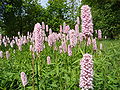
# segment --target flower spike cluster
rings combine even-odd
[[[82,27],[82,33],[87,37],[92,36],[93,30],[92,16],[91,14],[90,7],[87,5],[83,5],[81,8],[81,13]]]
[[[79,87],[85,90],[88,89],[92,89],[93,87],[92,80],[93,82],[93,66],[92,55],[88,54],[84,54],[82,60],[80,62],[81,68],[80,81]]]
[[[38,22],[37,24],[35,24],[34,30],[35,44],[35,51],[39,53],[43,50],[43,45],[44,47],[43,42],[44,44],[44,39],[42,31],[41,26]]]
[[[27,85],[27,77],[25,73],[23,72],[21,72],[21,77],[22,83],[24,87]]]

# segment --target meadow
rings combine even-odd
[[[84,50],[85,46],[85,42],[82,42],[82,45],[78,44],[71,50],[73,51],[72,56],[68,56],[68,54],[66,53],[61,53],[57,50],[58,51],[53,50],[53,48],[49,47],[47,42],[46,41],[44,50],[40,53],[40,57],[35,59],[34,60],[34,61],[38,61],[38,66],[39,66],[38,70],[39,76],[39,88],[42,90],[80,90],[79,86],[80,70],[80,60],[82,59],[82,55],[86,52]],[[120,90],[120,81],[119,83],[120,77],[120,65],[119,67],[120,61],[120,47],[119,49],[120,40],[108,40],[102,39],[104,40],[97,40],[98,51],[94,52],[93,53],[92,46],[87,47],[87,52],[93,55],[94,67],[94,75],[93,86],[95,90]],[[7,50],[11,51],[10,52],[10,58],[7,60],[4,55],[4,58],[0,58],[0,89],[3,90],[23,90],[22,82],[21,81],[20,74],[21,72],[25,72],[27,76],[28,82],[26,86],[26,90],[31,90],[32,88],[32,60],[33,60],[31,51],[29,50],[30,42],[22,46],[22,51],[18,50],[16,45],[14,48],[9,48],[10,46],[5,47],[1,45],[0,49],[5,52]],[[47,56],[51,56],[51,64],[47,65]],[[103,45],[103,49],[101,51],[99,48],[100,43],[104,44]],[[57,46],[61,43],[57,42]],[[35,79],[35,89],[36,87],[36,81]],[[36,74],[35,77],[36,79]]]
[[[113,39],[113,35],[114,35],[112,31],[105,33],[105,31],[100,29],[95,30],[93,22],[94,19],[92,18],[91,9],[88,5],[83,5],[81,8],[81,20],[78,15],[74,23],[73,27],[66,22],[64,22],[57,27],[57,28],[49,26],[49,24],[45,24],[42,20],[42,23],[35,23],[33,31],[27,31],[27,34],[21,30],[18,34],[12,35],[5,35],[0,34],[0,90],[120,90],[120,40],[118,35],[118,39]],[[120,35],[116,31],[117,34]]]

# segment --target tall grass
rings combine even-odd
[[[68,55],[69,54],[65,53],[60,54],[59,51],[54,51],[52,47],[51,49],[46,42],[45,44],[46,48],[40,53],[40,58],[37,58],[38,62],[38,73],[39,77],[38,78],[39,82],[39,86],[40,90],[80,90],[79,86],[80,68],[80,61],[82,57],[82,53],[83,55],[85,53],[84,49],[85,47],[83,42],[81,46],[78,45],[72,50],[73,52],[72,56],[68,56]],[[97,50],[96,54],[92,51],[92,47],[87,47],[86,49],[88,53],[93,55],[94,67],[94,89],[97,90],[120,90],[120,50],[119,46],[120,41],[116,40],[106,40],[102,41],[98,41],[97,44],[99,48],[99,44],[102,43],[103,45],[103,50]],[[9,60],[8,60],[5,58],[0,59],[0,89],[3,90],[23,90],[23,87],[21,82],[20,75],[21,72],[25,72],[27,76],[28,80],[28,83],[26,87],[26,90],[31,90],[32,88],[32,77],[33,73],[32,68],[32,56],[30,51],[29,50],[29,44],[25,44],[27,45],[22,46],[22,51],[19,51],[17,48],[15,53],[13,52],[16,47],[12,48],[9,49],[11,58],[10,56]],[[48,65],[47,62],[47,56],[50,56],[51,58],[51,64]],[[3,52],[4,51],[7,49],[2,46],[0,48]],[[35,82],[35,88],[37,88],[37,82]],[[59,45],[58,41],[57,44],[58,45]],[[35,78],[37,77],[35,74]]]

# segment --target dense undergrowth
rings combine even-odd
[[[82,53],[83,54],[86,52],[84,50],[85,46],[83,41],[81,45],[77,45],[76,47],[72,49],[73,53],[72,56],[68,56],[68,55],[69,54],[65,53],[60,54],[59,49],[58,51],[54,51],[52,47],[51,49],[46,42],[45,44],[45,48],[40,54],[40,58],[36,58],[35,61],[39,61],[38,66],[39,64],[39,86],[41,90],[80,90],[79,86],[80,70],[80,61],[82,57]],[[93,52],[92,47],[93,46],[87,47],[87,53],[91,54],[93,55],[94,67],[94,78],[93,82],[94,86],[94,90],[120,90],[120,44],[119,46],[120,40],[105,40],[101,41],[97,41],[98,48],[97,52]],[[21,72],[25,72],[27,76],[28,82],[27,87],[26,85],[26,90],[31,90],[32,88],[32,54],[29,50],[29,44],[25,44],[27,45],[22,46],[22,51],[20,51],[16,48],[18,47],[10,48],[9,49],[10,53],[10,57],[8,61],[5,57],[1,59],[0,57],[0,89],[3,90],[23,90],[23,87],[21,81],[20,74]],[[50,56],[51,58],[51,63],[52,64],[48,65],[46,60],[47,56]],[[103,45],[103,50],[99,50],[99,46],[101,42]],[[8,48],[4,48],[3,46],[1,47],[0,48],[3,52],[4,51],[8,50]],[[56,44],[59,45],[59,44],[60,43]],[[13,50],[16,49],[16,51]],[[36,86],[36,81],[35,84]]]

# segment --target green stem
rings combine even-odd
[[[39,78],[38,71],[38,60],[36,60],[36,73],[37,85],[37,89],[39,90],[39,83],[38,76]]]
[[[24,85],[24,90],[25,90],[25,86]]]
[[[33,72],[32,81],[32,90],[35,90],[35,86],[34,73],[34,59],[32,59],[32,74]]]

